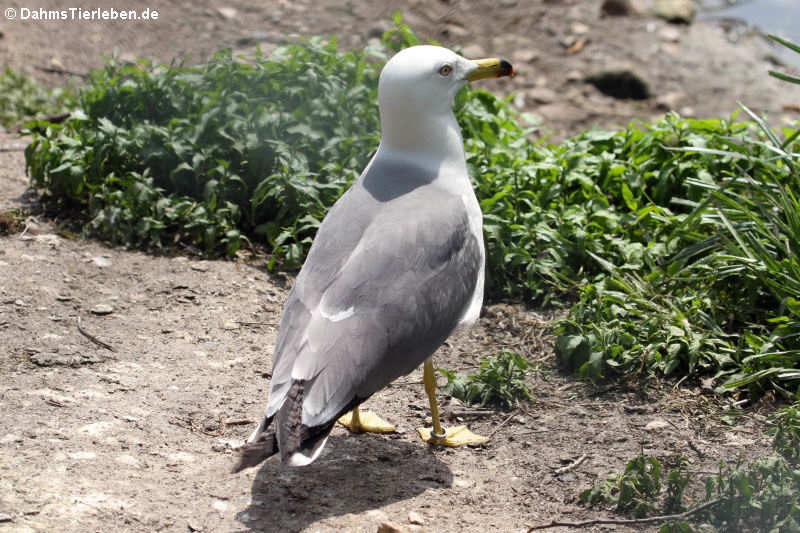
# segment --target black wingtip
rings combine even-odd
[[[274,433],[261,433],[254,442],[246,444],[238,450],[238,458],[231,471],[232,475],[245,469],[256,466],[278,452],[277,440]]]

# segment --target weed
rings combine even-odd
[[[480,367],[477,374],[465,378],[451,371],[438,369],[448,380],[442,392],[469,404],[475,404],[483,406],[495,406],[503,408],[511,408],[521,401],[532,399],[532,393],[524,381],[530,364],[526,359],[514,352],[506,350],[496,357],[482,358]]]
[[[628,462],[623,474],[609,474],[606,479],[581,493],[580,502],[591,506],[613,504],[618,513],[630,513],[639,518],[656,515],[679,513],[689,507],[698,507],[707,502],[715,502],[707,508],[684,520],[673,520],[663,525],[659,533],[710,531],[725,533],[753,531],[798,532],[800,528],[800,471],[794,470],[784,458],[777,456],[758,458],[748,465],[725,466],[721,463],[719,474],[704,478],[705,499],[695,504],[684,503],[686,490],[693,478],[685,470],[685,463],[681,460],[681,467],[664,475],[660,461],[654,457],[642,455]]]
[[[62,88],[48,89],[44,88],[33,79],[23,74],[15,72],[7,67],[0,74],[0,124],[6,128],[11,128],[27,120],[55,114],[74,107],[76,103],[74,92],[68,88]]]

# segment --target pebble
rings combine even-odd
[[[544,87],[537,87],[527,91],[525,94],[527,98],[538,104],[546,104],[554,102],[557,98],[557,94],[551,89]]]
[[[70,458],[78,460],[90,460],[96,458],[96,453],[88,451],[78,452],[70,453],[69,456]]]
[[[0,523],[13,522],[13,518],[10,514],[4,513],[0,513]]]
[[[217,500],[212,503],[212,507],[216,510],[220,512],[222,512],[226,511],[228,507],[228,503],[225,502],[221,500]]]
[[[129,454],[123,454],[116,457],[115,460],[118,463],[129,466],[134,467],[139,467],[139,461],[133,456]]]
[[[101,268],[106,268],[112,266],[112,261],[109,259],[105,257],[101,256],[97,256],[92,258],[92,262],[97,266]]]
[[[388,521],[380,524],[377,530],[377,533],[402,533],[400,527],[393,523]]]
[[[463,49],[463,53],[465,57],[475,59],[486,57],[486,53],[483,47],[476,44],[472,44],[467,46]]]
[[[100,315],[108,315],[113,313],[114,309],[111,305],[105,304],[98,304],[90,310],[92,314]]]
[[[235,330],[239,329],[239,324],[234,321],[228,320],[223,323],[222,328],[225,330]]]
[[[680,30],[674,27],[669,26],[662,28],[659,32],[659,36],[661,40],[668,42],[677,42],[681,39],[681,34]]]
[[[413,511],[411,511],[408,515],[408,520],[409,524],[424,525],[424,520],[421,514],[417,512]]]
[[[690,24],[694,18],[697,10],[694,0],[657,0],[655,8],[655,14],[671,23]]]
[[[237,9],[227,6],[217,7],[217,11],[222,18],[226,20],[232,20],[236,18],[238,14]]]
[[[590,27],[582,22],[576,22],[571,25],[571,32],[576,35],[584,35],[590,31]]]
[[[0,438],[0,444],[6,444],[15,442],[19,442],[23,441],[23,437],[22,436],[17,434],[9,433]]]
[[[372,519],[378,521],[382,522],[387,522],[389,518],[387,513],[381,510],[377,509],[373,509],[366,512],[365,514]]]
[[[662,419],[655,419],[645,425],[644,430],[647,431],[657,431],[671,427],[670,424],[666,421]]]

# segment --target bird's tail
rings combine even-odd
[[[262,431],[249,440],[244,446],[240,448],[237,460],[232,469],[232,473],[237,473],[243,470],[257,465],[277,453],[279,449],[275,432]]]

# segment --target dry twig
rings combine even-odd
[[[488,438],[491,438],[505,425],[517,414],[517,410],[514,411],[498,425],[488,436]]]
[[[80,315],[77,320],[77,325],[78,331],[88,339],[97,345],[116,353],[116,349],[110,345],[88,333],[81,327],[81,320]]]
[[[604,524],[617,525],[633,525],[684,519],[692,515],[700,512],[722,501],[722,498],[717,498],[684,512],[670,515],[664,515],[638,519],[596,519],[577,522],[561,522],[554,520],[547,524],[543,524],[529,527],[528,532],[556,527],[569,527],[578,528]]]
[[[587,453],[583,455],[573,462],[563,467],[556,469],[553,474],[556,476],[563,474],[572,470],[580,466],[588,457]]]

